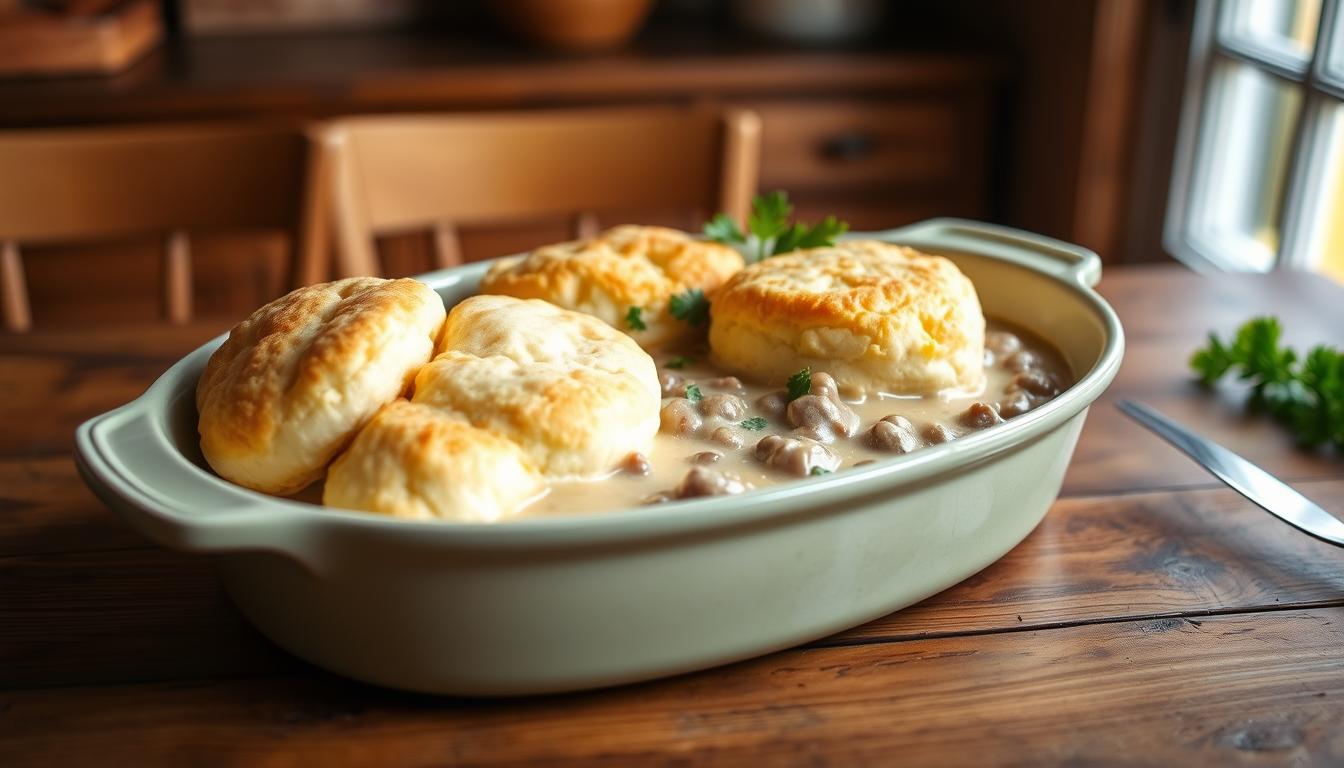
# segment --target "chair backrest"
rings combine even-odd
[[[701,107],[647,107],[441,116],[368,116],[334,121],[321,129],[325,163],[313,170],[330,192],[340,274],[379,274],[373,237],[382,233],[419,228],[434,228],[439,265],[458,262],[455,226],[465,223],[491,223],[560,214],[575,215],[576,235],[590,234],[596,212],[632,210],[724,211],[739,219],[745,216],[756,187],[759,162],[759,120],[752,112]]]
[[[31,323],[19,251],[22,243],[76,242],[152,234],[165,236],[163,285],[166,316],[173,321],[185,320],[191,313],[190,257],[187,232],[204,230],[268,228],[292,231],[298,284],[320,277],[321,264],[307,243],[317,209],[304,192],[308,146],[303,130],[290,126],[244,125],[162,125],[158,126],[0,132],[0,293],[6,328],[21,331]]]

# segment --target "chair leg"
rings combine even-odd
[[[596,215],[589,212],[582,212],[575,216],[572,223],[573,234],[576,239],[589,239],[597,236],[600,231],[600,225]]]
[[[445,268],[460,265],[463,261],[461,246],[456,227],[450,222],[439,222],[434,229],[434,261],[436,268]]]
[[[185,232],[179,230],[171,232],[167,239],[164,254],[163,289],[164,308],[166,319],[172,323],[178,324],[190,321],[192,314],[192,269],[189,238]]]
[[[306,130],[308,156],[300,220],[295,228],[291,253],[290,290],[328,280],[333,269],[331,192],[332,164],[331,153],[320,127],[312,127]]]
[[[742,225],[746,223],[752,198],[757,192],[759,177],[761,122],[756,113],[745,110],[731,110],[725,119],[719,199],[720,210]]]
[[[0,309],[3,313],[3,322],[5,330],[12,332],[25,332],[31,329],[32,323],[29,300],[21,255],[17,243],[13,241],[5,241],[0,244]]]

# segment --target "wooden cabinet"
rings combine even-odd
[[[955,104],[944,100],[857,99],[838,101],[802,101],[763,102],[748,104],[762,116],[762,163],[761,184],[764,188],[801,189],[833,189],[880,186],[914,186],[940,184],[964,169],[958,168],[959,145],[956,129],[959,115]]]
[[[985,107],[987,92],[905,97],[897,95],[848,99],[763,101],[748,104],[763,117],[761,189],[788,189],[802,214],[813,218],[833,213],[849,221],[855,229],[885,229],[936,215],[986,217],[991,209],[986,193],[989,171],[987,152],[990,139],[990,121]]]

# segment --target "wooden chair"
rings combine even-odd
[[[0,306],[6,331],[25,331],[32,325],[20,243],[73,243],[161,233],[164,238],[162,285],[163,314],[170,322],[184,322],[192,316],[192,268],[188,232],[213,229],[283,229],[293,233],[293,283],[304,284],[321,279],[325,265],[318,254],[322,244],[308,233],[318,229],[314,196],[305,194],[307,142],[303,132],[294,128],[246,125],[172,126],[0,132]]]
[[[373,238],[378,234],[426,228],[433,229],[436,266],[450,266],[462,262],[458,225],[508,222],[553,215],[572,215],[574,237],[594,235],[598,211],[683,210],[707,214],[721,210],[741,220],[745,217],[756,189],[759,160],[759,119],[749,111],[658,107],[440,116],[370,116],[337,120],[321,128],[322,161],[309,170],[316,175],[310,185],[329,190],[337,249],[337,273],[342,276],[381,274]]]

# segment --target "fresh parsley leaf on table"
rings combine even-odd
[[[1311,447],[1332,444],[1339,449],[1344,449],[1344,352],[1322,345],[1314,347],[1300,360],[1294,350],[1280,344],[1282,330],[1277,318],[1259,317],[1249,321],[1238,330],[1234,338],[1226,342],[1211,332],[1207,347],[1196,350],[1189,364],[1207,386],[1231,373],[1252,386],[1251,403],[1267,411],[1290,429],[1301,444]]]
[[[643,308],[636,306],[629,307],[625,316],[625,322],[628,328],[632,330],[639,331],[647,330],[647,326],[642,317]]]

